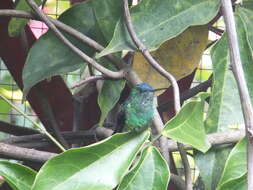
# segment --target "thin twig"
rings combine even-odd
[[[43,10],[47,2],[47,0],[43,0],[42,5],[41,3],[41,7]]]
[[[173,89],[174,101],[174,105],[175,113],[177,114],[180,110],[181,107],[180,102],[180,94],[179,87],[177,81],[174,77],[173,75],[172,75],[159,65],[155,59],[152,56],[146,47],[139,39],[136,34],[132,23],[129,9],[128,0],[123,0],[124,2],[124,19],[129,33],[131,38],[136,46],[141,52],[151,66],[158,72],[163,76],[169,80],[171,84]],[[181,156],[185,171],[185,174],[186,190],[192,190],[192,184],[191,171],[189,161],[188,161],[186,152],[183,147],[182,143],[178,143],[178,145],[179,151]],[[160,142],[161,148],[164,147],[164,143],[168,143],[166,141],[162,140]],[[158,130],[159,134],[162,130],[162,128],[159,128]],[[157,125],[157,127],[158,127],[162,125]]]
[[[209,26],[209,30],[220,36],[222,36],[222,35],[224,32],[224,30],[211,26]]]
[[[12,103],[5,97],[0,93],[0,97],[13,108],[22,115],[34,125],[39,131],[40,132],[43,134],[43,133],[51,139],[57,146],[58,147],[63,151],[66,151],[64,147],[49,133],[45,130],[46,129],[42,127],[33,120],[26,114],[23,112],[17,107]]]
[[[26,0],[28,4],[33,10],[45,23],[55,34],[70,50],[76,54],[86,62],[90,64],[99,71],[107,76],[111,78],[123,78],[124,76],[125,71],[124,70],[120,70],[116,72],[110,70],[104,67],[98,63],[93,59],[87,55],[71,43],[57,28],[39,8],[36,3],[32,0]]]
[[[241,60],[239,47],[238,40],[233,12],[231,1],[226,0],[222,0],[221,2],[222,6],[222,10],[226,27],[228,38],[230,54],[230,58],[233,72],[236,79],[239,90],[240,98],[244,117],[247,140],[248,145],[247,146],[247,150],[248,156],[247,155],[248,182],[248,190],[252,190],[253,188],[253,132],[253,112],[252,105],[246,80],[245,78]]]
[[[185,182],[186,190],[191,190],[193,189],[192,178],[191,169],[187,155],[185,148],[184,150],[184,145],[178,142],[177,143],[178,150],[179,152],[182,160],[183,168],[184,166]]]
[[[207,47],[206,45],[205,50],[207,50],[209,48],[219,40],[217,39],[215,40],[214,40],[207,44]]]
[[[70,87],[71,89],[87,84],[85,83],[96,82],[98,80],[104,80],[109,79],[108,77],[101,75],[93,75],[95,76],[90,76],[83,80],[79,81]]]

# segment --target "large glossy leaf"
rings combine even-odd
[[[237,19],[237,25],[238,25],[237,29],[240,29],[242,34],[240,35],[245,35],[245,33],[246,31],[246,37],[248,42],[248,46],[250,47],[252,53],[253,51],[253,31],[252,33],[253,25],[252,27],[253,20],[252,22],[253,16],[253,10],[249,10],[244,8],[239,7],[237,10],[237,14],[240,18]],[[242,32],[244,31],[245,29],[245,32]],[[252,3],[253,5],[253,0]]]
[[[19,164],[6,161],[0,161],[0,176],[3,176],[7,183],[11,186],[13,190],[30,190],[34,181],[36,174],[37,173],[33,170],[29,168]]]
[[[230,181],[223,185],[221,189],[219,190],[246,190],[247,188],[247,176],[246,174],[241,177],[237,179]]]
[[[215,132],[219,132],[229,130],[229,127],[234,127],[232,126],[240,125],[244,123],[240,101],[237,85],[232,72],[229,68],[230,61],[226,37],[225,34],[222,39],[215,46],[212,50],[211,54],[213,65],[213,85],[211,98],[207,116],[206,125],[206,129],[208,133]]]
[[[246,167],[247,163],[246,158],[247,153],[246,150],[247,144],[246,137],[239,142],[237,144],[233,149],[230,154],[226,162],[225,167],[222,174],[220,181],[218,185],[218,190],[223,190],[223,188],[222,186],[229,182],[237,179],[245,175],[247,171]]]
[[[131,16],[134,27],[138,37],[150,50],[154,50],[160,46],[164,41],[171,39],[183,32],[187,27],[195,25],[202,25],[208,23],[217,13],[219,9],[219,0],[180,0],[182,1],[174,0],[142,0],[139,5],[136,6],[131,9]],[[121,19],[116,26],[112,41],[110,43],[103,52],[98,55],[103,57],[104,55],[123,50],[137,50],[131,39],[123,22],[123,19]]]
[[[124,177],[117,190],[138,190],[142,189],[149,190],[167,190],[167,186],[169,181],[170,175],[169,169],[167,164],[165,160],[164,160],[162,156],[156,148],[151,146],[152,147],[149,147],[145,148],[137,165]]]
[[[184,105],[180,111],[175,117],[165,124],[165,128],[163,130],[162,134],[165,136],[175,140],[179,142],[191,145],[195,148],[203,152],[206,152],[210,147],[210,145],[206,139],[206,136],[204,126],[204,120],[203,116],[204,112],[204,106],[205,98],[209,96],[209,94],[207,93],[201,93],[197,98],[190,101]]]
[[[207,122],[207,130],[210,132],[222,131],[229,130],[229,126],[234,126],[237,124],[243,124],[243,119],[241,111],[239,98],[237,90],[235,90],[236,85],[233,77],[231,80],[232,74],[228,69],[228,65],[230,64],[229,59],[227,47],[227,43],[225,37],[215,46],[212,52],[212,56],[214,67],[214,78],[213,95],[211,99],[211,105],[208,117],[213,118],[213,122]],[[224,168],[224,162],[219,161],[227,158],[226,154],[224,154],[225,149],[221,151],[209,152],[207,154],[212,156],[213,160],[207,157],[200,154],[196,155],[196,157],[199,157],[196,162],[201,171],[201,175],[205,182],[206,186],[210,187],[209,189],[211,190],[215,188],[217,184],[217,177],[219,177],[221,173],[221,170],[215,172],[215,168]],[[246,78],[250,93],[251,99],[253,94],[252,87],[252,71],[253,73],[252,59],[250,49],[247,43],[246,37],[243,25],[240,19],[236,13],[236,22],[239,42],[240,48],[241,57]],[[208,166],[201,165],[201,163],[206,163],[204,162],[209,162]],[[228,72],[231,77],[226,77]],[[212,187],[211,187],[207,184],[212,184]],[[234,84],[231,87],[231,82]],[[240,11],[238,11],[241,17]],[[211,171],[213,172],[206,172]]]
[[[218,187],[219,190],[234,189],[238,187],[237,189],[242,190],[246,189],[246,183],[247,185],[246,178],[246,139],[243,139],[237,144],[231,152],[227,161],[221,178]],[[253,82],[252,73],[253,69],[252,62],[252,54],[250,50],[250,36],[252,32],[248,30],[250,29],[247,25],[253,23],[250,20],[250,11],[243,8],[238,8],[235,17],[238,36],[240,48],[241,57],[249,91],[252,99],[253,91],[252,80]]]
[[[111,39],[113,35],[113,32],[115,28],[117,22],[121,16],[122,14],[123,5],[123,1],[119,0],[92,0],[91,2],[93,7],[96,19],[101,30],[107,42],[109,42]]]
[[[118,184],[131,164],[136,155],[149,136],[149,131],[144,131],[143,133],[137,134],[131,133],[121,134],[117,134],[101,142],[87,147],[69,150],[53,158],[46,163],[39,172],[34,183],[32,190],[68,190],[72,189],[79,190],[87,189],[100,190],[111,190]]]
[[[16,36],[20,34],[20,33],[24,28],[28,21],[28,19],[12,17],[8,27],[9,35],[12,36]],[[17,10],[21,10],[30,11],[31,9],[27,3],[26,4],[26,0],[19,0],[15,9]],[[35,0],[38,6],[39,5],[44,1],[42,0]]]
[[[228,53],[226,37],[224,36],[213,48],[211,53],[213,65],[213,76],[212,93],[206,120],[205,125],[207,133],[211,133],[225,131],[229,130],[229,127],[244,123],[243,122],[243,117],[241,109],[239,96],[237,86],[232,72],[229,68],[229,57]],[[204,182],[206,190],[211,190],[215,189],[218,183],[228,154],[231,148],[225,148],[221,147],[220,149],[211,149],[208,153],[204,155],[201,153],[196,153],[195,156],[196,163],[200,171],[200,175]],[[204,163],[209,163],[208,165]]]
[[[99,106],[101,111],[100,121],[99,122],[99,126],[101,126],[106,118],[108,113],[109,113],[114,106],[115,106],[119,99],[122,91],[125,85],[125,80],[105,80],[102,87],[101,91],[99,92],[98,101]],[[106,67],[109,68],[112,70],[116,70],[114,66],[110,64]]]
[[[205,188],[205,190],[214,190],[219,182],[225,163],[229,154],[231,150],[231,146],[222,146],[220,147],[213,147],[207,152],[205,154],[200,152],[195,152],[194,157],[195,162],[199,170],[201,178],[204,184]]]
[[[27,58],[23,73],[24,91],[24,95],[26,95],[30,88],[39,82],[43,80],[51,77],[56,75],[63,74],[68,72],[73,71],[81,67],[85,63],[82,59],[71,51],[50,31],[44,35],[35,43],[31,49]],[[97,36],[97,24],[92,7],[90,1],[86,2],[75,5],[63,13],[59,18],[59,20],[71,26],[81,32],[95,39],[104,39],[98,34]],[[65,36],[76,46],[82,50],[88,55],[92,56],[94,54],[94,50],[81,42],[68,35]]]
[[[243,8],[238,8],[235,16],[236,20],[237,31],[239,38],[240,51],[243,67],[244,72],[246,79],[251,99],[253,102],[253,74],[252,76],[253,70],[253,66],[252,64],[253,58],[252,54],[253,50],[253,27],[251,26],[253,23],[253,11],[248,10]]]

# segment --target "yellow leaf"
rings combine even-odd
[[[167,41],[160,46],[156,51],[151,52],[152,55],[157,61],[165,70],[169,72],[178,80],[192,73],[194,69],[198,66],[200,60],[203,52],[207,44],[208,38],[208,30],[207,26],[195,26],[189,28],[177,37]],[[150,66],[142,55],[143,54],[139,53],[135,53],[134,59],[133,68],[137,73],[143,81],[148,83],[155,88],[168,87],[170,84],[168,80],[162,76]]]

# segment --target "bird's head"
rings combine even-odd
[[[146,83],[139,83],[141,84],[137,84],[135,88],[141,92],[153,92],[161,90],[165,90],[169,88],[159,88],[155,89],[148,84]]]
[[[139,83],[141,84],[136,85],[136,89],[137,89],[141,92],[153,92],[154,91],[153,86],[152,88],[149,84],[145,83]]]

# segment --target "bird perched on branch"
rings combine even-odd
[[[163,90],[161,89],[156,89],[152,88],[149,84],[145,83],[142,83],[135,86],[135,87],[131,89],[129,97],[126,100],[121,106],[117,119],[117,124],[116,129],[114,133],[123,131],[124,126],[127,126],[130,131],[140,132],[147,128],[150,121],[153,119],[154,115],[154,92],[158,90]]]

